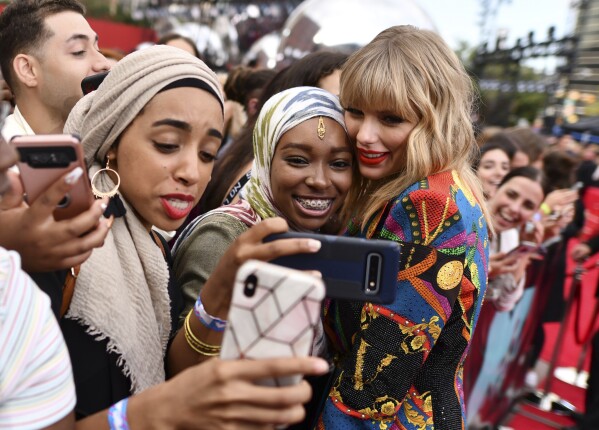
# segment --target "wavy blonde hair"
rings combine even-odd
[[[412,184],[435,173],[450,170],[456,170],[464,184],[471,190],[481,206],[488,225],[491,225],[480,183],[471,166],[472,161],[478,150],[471,118],[475,100],[472,82],[458,58],[441,37],[430,31],[418,29],[412,26],[403,25],[389,28],[379,34],[368,44],[350,56],[341,73],[340,100],[343,108],[354,107],[359,109],[392,112],[416,125],[408,137],[404,157],[406,161],[404,171],[375,181],[362,178],[361,193],[353,201],[354,214],[361,214],[362,227],[388,201]]]

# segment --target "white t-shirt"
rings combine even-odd
[[[6,119],[3,127],[1,131],[2,135],[6,142],[10,142],[13,137],[19,135],[33,135],[35,134],[25,119],[22,115],[18,107],[15,107],[13,114],[9,115]]]
[[[71,365],[66,345],[57,322],[51,310],[49,298],[38,288],[27,274],[21,270],[20,258],[17,253],[0,248],[0,429],[37,429],[46,427],[60,420],[73,410],[76,398]]]

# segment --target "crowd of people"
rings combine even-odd
[[[580,262],[599,249],[596,232],[584,220],[583,196],[599,180],[595,154],[572,145],[562,147],[526,127],[476,135],[472,119],[476,99],[472,80],[448,45],[436,33],[405,25],[388,28],[350,56],[334,52],[314,52],[279,72],[238,67],[224,79],[213,73],[187,38],[168,34],[155,45],[108,60],[100,50],[98,37],[85,18],[85,8],[76,0],[14,0],[0,15],[0,60],[4,113],[0,146],[0,428],[39,429],[272,429],[285,427],[331,429],[460,429],[477,422],[489,382],[483,377],[496,358],[484,354],[486,346],[501,337],[501,318],[525,303],[524,292],[548,240],[586,234],[571,256]],[[401,245],[394,302],[385,304],[334,299],[323,301],[321,322],[315,330],[311,357],[222,360],[218,359],[238,269],[247,261],[318,252],[322,244],[310,236],[264,241],[267,236],[288,231],[305,232],[394,241]],[[85,168],[76,167],[51,184],[33,201],[27,200],[15,166],[19,157],[10,142],[15,136],[64,134],[80,138]],[[54,210],[79,181],[90,181],[96,200],[86,211],[68,219],[54,219]],[[326,383],[265,386],[256,381],[299,374]],[[81,80],[108,71],[96,90],[83,96]],[[577,179],[583,182],[583,189],[569,189]],[[524,240],[530,247],[515,253]]]

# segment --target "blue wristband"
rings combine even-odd
[[[128,398],[126,398],[111,406],[108,412],[108,419],[110,430],[129,430],[127,418],[127,408]]]
[[[201,300],[199,294],[194,307],[194,313],[197,317],[199,319],[200,323],[209,329],[218,332],[222,332],[226,329],[227,321],[210,315],[206,311]]]

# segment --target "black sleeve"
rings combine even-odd
[[[184,303],[182,291],[177,282],[173,269],[173,261],[169,246],[166,240],[160,234],[153,230],[155,237],[159,239],[162,244],[162,248],[164,251],[164,256],[168,266],[169,274],[168,292],[171,305],[170,311],[171,317],[171,341],[176,333],[178,325],[179,316],[183,311],[184,307]]]
[[[67,270],[60,270],[60,271],[37,273],[28,272],[29,275],[41,290],[50,297],[52,310],[57,320],[60,319],[60,311],[62,303],[63,288],[68,272]]]

